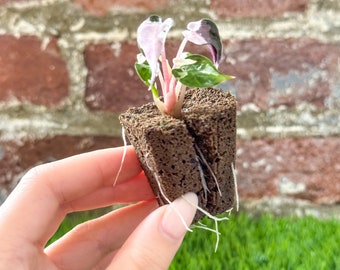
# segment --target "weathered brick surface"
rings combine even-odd
[[[105,110],[121,112],[132,106],[138,106],[143,104],[152,100],[151,93],[147,91],[147,87],[140,80],[134,70],[134,65],[138,51],[137,45],[133,42],[131,43],[122,43],[116,51],[108,44],[89,45],[86,49],[85,54],[85,60],[88,71],[86,91],[86,103],[89,108],[93,110]]]
[[[222,17],[266,17],[279,16],[286,12],[293,12],[291,11],[300,12],[305,11],[308,5],[309,0],[250,0],[240,0],[236,1],[232,0],[211,0],[210,8],[219,16]]]
[[[327,204],[340,202],[340,166],[339,162],[340,150],[340,137],[318,138],[306,137],[304,138],[281,138],[273,139],[267,138],[248,141],[238,141],[237,150],[238,148],[237,161],[238,181],[239,191],[241,198],[260,198],[268,196],[272,197],[280,195],[309,200],[318,203],[323,203]]]
[[[140,9],[144,11],[151,11],[157,9],[164,8],[167,4],[169,0],[128,0],[130,1],[122,0],[99,0],[95,1],[91,0],[73,0],[82,6],[86,11],[99,15],[105,15],[111,9],[118,8],[116,7],[123,8],[129,8]]]
[[[339,84],[340,80],[338,67],[339,63],[340,48],[340,44],[324,43],[313,39],[303,38],[299,38],[291,39],[255,39],[231,41],[225,44],[225,63],[221,64],[221,69],[226,72],[237,77],[229,83],[228,86],[234,88],[240,106],[249,103],[254,103],[262,109],[266,109],[270,107],[276,107],[280,105],[294,106],[304,102],[310,103],[319,107],[326,107],[334,101],[329,95],[338,96],[340,92]]]
[[[122,141],[120,138],[99,136],[70,136],[65,135],[61,136],[57,136],[41,139],[34,140],[30,139],[25,140],[19,144],[12,141],[0,141],[0,188],[9,192],[21,177],[25,171],[34,166],[44,163],[64,158],[73,155],[98,149],[113,147],[122,145]]]
[[[33,166],[44,162],[95,149],[121,145],[121,140],[114,135],[120,132],[117,122],[109,129],[101,129],[101,125],[111,126],[111,118],[115,123],[117,114],[132,106],[138,106],[152,100],[151,94],[135,74],[134,65],[138,51],[134,36],[138,21],[152,13],[158,13],[165,17],[173,17],[177,24],[174,28],[184,26],[186,22],[209,16],[216,17],[224,39],[224,58],[220,66],[221,71],[237,77],[221,86],[236,94],[240,111],[237,167],[241,199],[252,198],[296,198],[326,204],[339,202],[339,134],[337,130],[340,92],[339,60],[340,48],[338,31],[340,7],[338,1],[278,0],[237,1],[223,0],[200,1],[162,0],[101,0],[97,1],[87,0],[52,1],[36,0],[0,0],[1,11],[0,30],[0,200],[16,183],[24,171]],[[166,49],[170,60],[174,57],[180,42],[180,29],[171,32],[172,39],[167,40]],[[189,45],[187,50],[209,56],[209,50],[204,46]],[[254,104],[264,111],[253,114],[245,108],[256,108],[248,103]],[[7,3],[29,3],[18,8],[6,8]],[[281,126],[275,127],[276,119],[282,115]],[[93,137],[93,134],[105,134],[109,137]],[[42,40],[38,37],[51,37],[50,41]],[[103,116],[106,121],[95,121]],[[302,102],[312,106],[299,106]],[[325,137],[312,137],[320,134]],[[75,14],[69,17],[64,14]],[[80,124],[74,125],[80,119]]]
[[[43,44],[41,40],[36,37],[30,36],[21,36],[19,39],[9,35],[2,35],[0,38],[0,101],[5,101],[14,98],[24,102],[25,101],[40,105],[53,106],[58,104],[68,95],[69,77],[66,65],[59,52],[56,41],[53,37],[44,49]]]

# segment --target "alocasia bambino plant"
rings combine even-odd
[[[204,19],[189,23],[186,30],[183,33],[184,39],[180,45],[176,57],[173,59],[171,67],[166,55],[165,46],[166,37],[170,29],[174,25],[174,21],[170,18],[163,21],[161,17],[154,15],[142,22],[137,31],[137,42],[141,52],[137,57],[137,61],[135,65],[136,70],[139,76],[151,91],[156,105],[162,113],[176,117],[180,117],[182,104],[184,99],[185,91],[186,87],[196,87],[200,88],[211,87],[230,79],[234,77],[221,73],[218,69],[218,65],[221,59],[222,49],[222,45],[217,27],[215,23],[208,19]],[[207,45],[211,52],[212,60],[202,55],[183,52],[188,41],[198,45]],[[163,100],[161,100],[156,82],[158,77],[163,95]]]

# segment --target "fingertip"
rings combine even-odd
[[[198,202],[197,194],[192,193],[188,193],[177,199],[169,205],[165,205],[155,210],[149,215],[144,220],[131,235],[127,241],[116,255],[108,269],[167,269],[180,246],[187,231],[195,215]]]
[[[189,229],[190,224],[191,224],[196,212],[198,203],[198,196],[194,193],[188,193],[173,201],[168,207],[166,211],[163,216],[162,220],[160,224],[160,229],[163,234],[168,237],[175,239],[181,239]]]

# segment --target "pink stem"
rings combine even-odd
[[[181,43],[178,50],[176,57],[177,58],[181,57],[180,56],[183,52],[187,42],[188,41],[187,38],[184,38]]]
[[[168,69],[166,55],[164,47],[161,54],[161,60],[164,82],[164,84],[165,88],[163,94],[165,99],[166,94],[169,92],[169,88],[170,76]]]
[[[175,91],[169,88],[170,87],[170,83],[172,76],[173,75],[169,73],[165,50],[163,48],[161,55],[161,61],[163,74],[164,84],[164,89],[163,93],[165,110],[169,113],[171,114],[174,109],[177,100]]]
[[[179,47],[178,51],[176,55],[176,59],[177,57],[178,59],[183,52],[188,40],[185,38],[184,38],[181,43]],[[175,91],[176,79],[173,75],[171,78],[171,79],[169,86],[171,90],[172,88],[174,92]],[[174,64],[172,68],[175,68]]]
[[[164,96],[164,103],[165,109],[168,114],[173,114],[177,100],[176,94],[173,90],[172,92],[170,92],[165,95]]]
[[[175,84],[176,86],[176,78],[170,74],[168,72],[168,68],[166,60],[165,50],[163,50],[162,53],[162,67],[164,79],[165,89],[163,94],[164,96],[164,101],[165,109],[168,113],[172,114],[175,113],[177,100],[176,89]],[[185,47],[187,42],[187,38],[184,38],[181,43],[177,53],[176,58],[180,57]]]

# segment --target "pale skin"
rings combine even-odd
[[[133,148],[128,145],[122,169],[118,176],[117,183],[113,186],[123,156],[124,148],[116,148],[100,150],[67,158],[62,160],[38,166],[28,171],[15,189],[0,208],[0,269],[30,269],[34,270],[59,269],[71,270],[96,269],[167,269],[181,244],[184,236],[187,231],[183,223],[190,225],[196,212],[197,198],[195,194],[190,193],[178,199],[172,204],[159,207],[156,199],[140,166]],[[111,212],[97,219],[79,225],[69,233],[49,246],[45,248],[47,242],[57,229],[67,213],[92,209],[119,203],[131,203],[135,203],[120,209]]]

